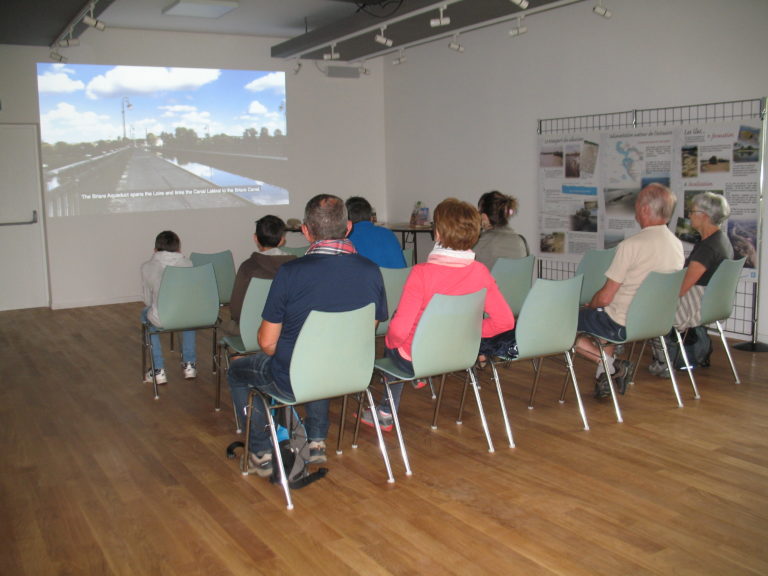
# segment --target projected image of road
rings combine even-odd
[[[289,204],[289,191],[281,185],[287,174],[284,73],[280,72],[236,71],[38,64],[40,98],[43,172],[46,184],[46,206],[49,217],[80,215]]]

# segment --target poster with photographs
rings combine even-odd
[[[730,207],[730,216],[721,226],[733,245],[735,258],[746,257],[743,279],[757,281],[761,159],[760,154],[761,129],[759,120],[735,122],[546,135],[539,136],[539,249],[542,257],[578,255],[595,248],[611,248],[640,230],[635,218],[634,203],[640,190],[654,181],[669,186],[678,196],[678,206],[669,226],[683,243],[687,255],[700,238],[690,221],[691,203],[697,194],[708,192],[724,195]]]

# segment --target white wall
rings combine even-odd
[[[254,220],[269,212],[285,218],[302,218],[305,202],[317,193],[332,193],[344,197],[362,194],[386,217],[383,117],[383,82],[379,64],[370,63],[371,75],[355,79],[327,78],[309,63],[297,75],[290,72],[292,63],[269,58],[269,49],[279,40],[242,37],[148,32],[109,29],[104,32],[86,31],[79,47],[65,50],[71,63],[177,66],[241,69],[287,70],[288,128],[291,137],[290,162],[294,168],[288,186],[292,201],[289,207],[208,210],[52,218],[46,220],[52,307],[57,308],[113,303],[140,299],[139,265],[151,255],[156,233],[169,228],[181,235],[183,252],[210,252],[231,248],[238,264],[255,249],[252,240]],[[0,46],[0,98],[3,102],[0,123],[22,122],[39,123],[36,86],[36,62],[48,60],[48,49]],[[292,244],[305,242],[290,235]]]
[[[584,2],[527,18],[528,33],[513,39],[507,34],[513,23],[502,24],[462,35],[463,54],[447,49],[447,40],[409,50],[405,64],[394,66],[385,62],[385,109],[387,144],[387,197],[389,212],[395,220],[406,220],[415,200],[422,200],[432,208],[448,195],[474,203],[483,192],[495,189],[518,196],[521,211],[511,224],[528,238],[537,238],[537,119],[757,98],[768,95],[768,75],[766,71],[768,4],[765,0],[607,0],[614,17],[608,21],[591,13],[592,2]],[[767,316],[760,319],[761,332],[768,334],[768,301],[760,306]],[[768,293],[767,275],[762,275],[763,294]]]

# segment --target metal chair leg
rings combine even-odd
[[[391,464],[389,459],[385,441],[379,424],[378,415],[373,396],[369,387],[365,391],[372,414],[380,448],[387,472],[388,479],[388,483],[394,483],[395,479],[392,472]],[[392,410],[393,417],[401,446],[407,476],[412,474],[405,449],[396,414],[396,410]],[[392,401],[390,393],[390,407]]]
[[[508,439],[510,448],[514,448],[515,445],[506,407],[504,399],[497,369],[494,362],[489,361],[496,387],[506,432]]]
[[[671,377],[673,388],[674,393],[677,399],[678,407],[683,408],[683,403],[679,391],[675,375],[674,367],[670,359],[667,346],[664,338],[665,337],[661,336],[659,337],[667,364],[669,368],[669,372]]]
[[[406,473],[409,476],[413,474],[410,465],[399,420],[398,411],[395,407],[390,387],[390,383],[382,376],[386,392],[388,398],[394,425],[399,444]],[[378,425],[378,415],[375,406],[371,402],[371,408],[378,433],[381,437],[380,427]]]
[[[571,378],[573,382],[574,391],[576,396],[577,402],[584,427],[584,430],[588,431],[590,429],[578,384],[575,373],[571,352],[566,351],[565,354],[566,361]]]
[[[608,369],[607,358],[602,343],[598,340],[597,342],[608,383],[617,419],[617,422],[622,423],[623,419],[617,396],[611,375],[611,371]]]
[[[719,333],[726,353],[728,358],[735,381],[737,385],[741,383],[735,364],[732,357],[730,349],[726,340],[722,326],[720,321],[715,322]]]
[[[481,419],[482,426],[485,433],[488,444],[488,449],[489,453],[495,452],[488,425],[482,403],[478,382],[471,367],[468,371],[473,389],[474,391],[477,404]]]
[[[678,349],[682,355],[685,366],[685,370],[687,371],[694,393],[694,399],[700,399],[700,395],[697,386],[693,372],[693,368],[690,363],[688,357],[684,344],[684,339],[677,328],[673,328],[674,333],[675,333],[678,345]],[[668,366],[670,373],[674,370],[674,366]]]

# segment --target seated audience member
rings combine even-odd
[[[414,266],[406,282],[396,311],[391,319],[385,338],[385,355],[391,358],[402,370],[412,372],[411,347],[417,325],[432,296],[437,293],[448,295],[463,295],[486,289],[482,335],[484,342],[502,334],[506,336],[510,346],[514,345],[514,334],[515,320],[507,303],[487,268],[475,260],[475,256],[471,248],[477,241],[480,231],[480,215],[472,205],[450,197],[439,204],[434,213],[435,239],[436,243],[426,262]],[[386,396],[378,408],[378,417],[382,429],[391,430],[393,424],[392,411]],[[390,386],[396,410],[398,407],[403,385],[401,383]],[[368,408],[361,417],[363,423],[373,427],[373,416]]]
[[[285,244],[286,224],[279,217],[272,215],[267,215],[256,221],[256,227],[254,238],[258,250],[240,265],[237,272],[230,301],[230,313],[231,321],[223,327],[224,331],[230,334],[239,335],[239,321],[244,300],[251,278],[273,279],[278,269],[283,263],[296,258],[296,256],[282,251],[280,247]]]
[[[145,307],[141,315],[142,322],[148,321],[154,326],[161,328],[157,306],[158,296],[164,270],[166,266],[187,267],[193,267],[192,262],[181,254],[181,243],[179,238],[173,231],[163,231],[156,236],[154,251],[151,259],[141,265],[141,272]],[[183,374],[186,379],[196,378],[196,343],[195,330],[182,332],[182,358]],[[164,361],[159,334],[152,334],[151,339],[156,381],[159,385],[167,383],[167,377],[164,367]],[[144,382],[151,383],[153,378],[151,369],[144,375]]]
[[[614,340],[623,340],[626,335],[625,326],[629,307],[639,287],[650,272],[670,273],[681,269],[684,262],[682,244],[666,226],[674,211],[677,199],[667,187],[653,182],[641,190],[635,202],[635,217],[641,228],[640,232],[622,241],[618,246],[611,264],[605,274],[608,280],[587,305],[579,311],[578,330]],[[598,364],[595,394],[598,398],[610,396],[610,389],[600,358],[599,349],[589,336],[581,334],[576,340],[576,351]],[[632,368],[629,362],[623,360],[614,362],[614,345],[604,346],[607,357],[607,364],[616,385],[623,389],[625,384],[624,380]]]
[[[733,258],[733,248],[727,236],[721,229],[721,224],[730,216],[730,208],[725,196],[709,192],[703,192],[693,197],[689,213],[689,217],[692,227],[699,233],[701,240],[695,246],[685,262],[687,268],[680,293],[680,299],[676,313],[675,326],[681,331],[700,326],[702,294],[722,260]],[[653,354],[655,360],[648,368],[652,374],[669,378],[669,371],[658,340],[654,340]],[[668,337],[667,344],[676,343],[676,339]]]
[[[279,394],[293,399],[290,377],[290,364],[295,345],[303,324],[312,310],[335,312],[355,310],[374,302],[376,307],[375,319],[383,322],[388,316],[383,280],[378,266],[356,253],[354,246],[346,237],[351,227],[343,201],[335,196],[322,194],[313,198],[307,203],[302,231],[310,244],[305,256],[285,263],[277,270],[264,309],[258,335],[261,352],[233,359],[227,374],[234,406],[239,414],[244,414],[250,388]],[[270,476],[272,469],[271,444],[262,402],[254,402],[250,430],[250,453],[248,457],[248,471],[263,477]],[[329,400],[306,403],[305,425],[310,451],[310,463],[326,462],[325,441],[329,425],[328,411]]]
[[[375,225],[372,221],[373,213],[371,205],[364,197],[350,197],[346,202],[349,218],[353,225],[352,231],[348,238],[354,245],[359,254],[371,260],[379,266],[389,268],[405,268],[406,264],[399,241],[393,232],[386,228]]]
[[[497,191],[484,193],[477,204],[481,215],[482,232],[479,239],[473,249],[476,256],[476,260],[484,264],[490,270],[498,258],[522,258],[528,256],[529,252],[527,243],[524,237],[508,226],[509,220],[517,211],[517,199],[511,196],[505,195]]]

